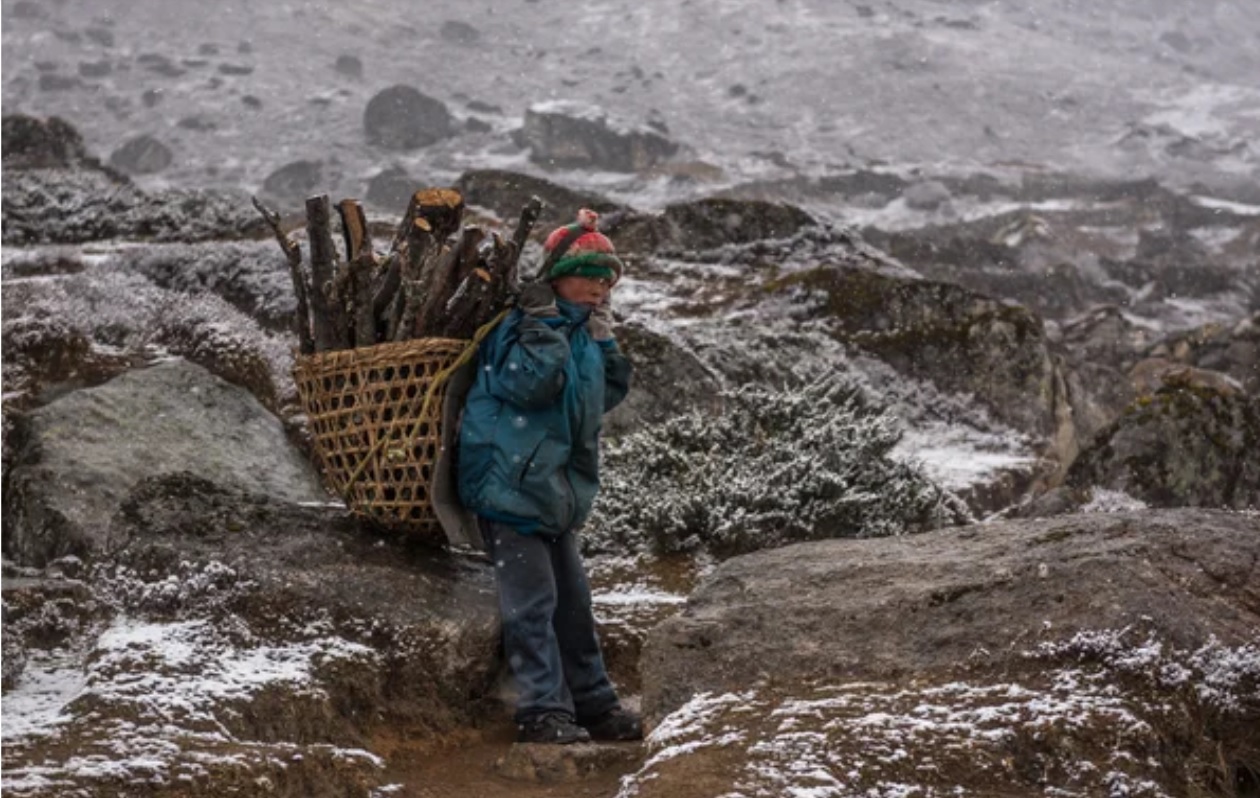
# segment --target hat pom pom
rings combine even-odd
[[[599,214],[590,209],[583,208],[578,211],[577,218],[578,225],[587,230],[596,232]]]

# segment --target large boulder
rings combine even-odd
[[[367,204],[395,213],[406,209],[410,199],[422,183],[415,178],[402,166],[395,165],[378,172],[369,179],[366,189],[365,200]]]
[[[110,155],[110,165],[126,173],[136,175],[145,175],[160,172],[172,164],[174,156],[170,148],[154,137],[147,135],[143,135],[127,141]]]
[[[766,240],[790,238],[805,229],[817,225],[817,221],[806,212],[792,205],[759,200],[709,198],[668,205],[661,216],[669,231],[667,242],[662,242],[667,248],[685,251],[697,251]]]
[[[404,84],[398,84],[382,90],[370,99],[364,114],[364,126],[368,143],[390,150],[406,151],[428,146],[452,134],[451,116],[444,103]]]
[[[1234,784],[1254,784],[1253,753],[1260,742],[1260,579],[1260,521],[1255,516],[1180,509],[993,523],[896,539],[807,543],[732,559],[712,572],[690,598],[684,611],[651,632],[643,657],[644,709],[653,726],[647,764],[623,784],[622,796],[825,793],[830,795],[1227,794]]]
[[[767,286],[771,293],[788,295],[805,306],[801,314],[811,318],[826,318],[838,338],[880,357],[903,374],[930,381],[946,392],[975,395],[999,419],[1017,429],[1050,437],[1060,432],[1060,381],[1041,318],[1021,306],[995,300],[952,284],[904,277],[873,269],[842,266],[824,266],[795,272]]]
[[[216,377],[203,368],[181,359],[126,374],[101,386],[68,394],[25,416],[14,468],[6,475],[4,552],[21,563],[40,564],[65,554],[92,555],[115,543],[108,522],[122,498],[141,480],[177,471],[192,471],[221,484],[291,500],[319,502],[327,498],[312,467],[288,441],[280,421],[244,389]]]
[[[261,188],[263,195],[271,200],[285,204],[300,205],[305,198],[317,193],[325,180],[323,162],[311,160],[299,160],[284,165],[273,171],[265,178]]]
[[[0,127],[2,131],[4,169],[34,169],[67,168],[88,160],[86,149],[79,133],[72,125],[57,117],[42,119],[19,114],[3,115]]]
[[[619,172],[637,172],[645,170],[670,157],[678,151],[678,145],[651,128],[631,126],[613,119],[603,109],[573,101],[551,101],[530,106],[525,115],[521,139],[530,150],[530,160],[546,167],[598,169]]]
[[[579,208],[586,207],[601,213],[615,212],[622,207],[601,196],[589,192],[574,190],[542,178],[504,170],[469,170],[462,174],[455,185],[469,204],[486,208],[504,219],[515,220],[531,197],[538,196],[545,205],[535,228],[535,234],[544,237],[557,226],[572,223]]]
[[[1182,368],[1180,372],[1164,374],[1165,385],[1154,393],[1139,397],[1076,458],[1066,476],[1068,487],[1098,487],[1119,491],[1155,507],[1189,506],[1246,509],[1260,505],[1260,397],[1246,395],[1226,384],[1204,381],[1194,370]]]
[[[713,410],[719,406],[720,381],[694,353],[680,343],[661,333],[655,332],[640,324],[627,324],[619,327],[616,332],[619,345],[635,368],[631,389],[625,400],[604,419],[606,435],[617,436],[689,411],[698,407]]]

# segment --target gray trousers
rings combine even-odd
[[[593,719],[618,706],[618,699],[606,671],[595,626],[590,590],[575,535],[568,532],[556,538],[522,534],[511,527],[484,519],[478,519],[496,573],[505,652],[519,692],[515,718],[519,724],[546,712],[563,712],[582,720]]]

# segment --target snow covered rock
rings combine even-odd
[[[155,244],[118,253],[124,266],[146,277],[161,289],[184,294],[213,293],[256,321],[264,329],[276,332],[291,330],[295,301],[286,262],[273,240],[182,244]]]
[[[910,186],[903,192],[902,196],[907,206],[917,210],[935,211],[950,202],[951,196],[949,188],[939,181],[924,181]]]
[[[1245,509],[1260,506],[1260,403],[1260,397],[1244,395],[1235,388],[1203,382],[1195,377],[1195,370],[1181,367],[1181,372],[1164,374],[1165,385],[1154,393],[1139,397],[1076,458],[1067,473],[1066,484],[1073,487],[1095,486],[1120,491],[1153,506],[1172,507],[1185,506]]]
[[[69,166],[47,165],[47,156],[33,155],[37,168],[10,169],[7,157],[3,183],[3,241],[5,245],[26,245],[42,243],[78,243],[116,238],[191,241],[232,238],[262,230],[264,225],[246,200],[212,192],[193,190],[174,190],[155,193],[145,193],[117,172],[103,168],[96,160],[73,161]]]
[[[324,501],[326,496],[311,465],[287,440],[281,422],[244,389],[228,383],[189,361],[178,360],[121,376],[100,387],[74,392],[32,412],[24,420],[14,469],[7,475],[5,553],[21,563],[40,564],[64,554],[97,555],[109,538],[109,521],[131,489],[144,478],[186,470],[225,485],[296,501]]]
[[[711,573],[690,598],[684,611],[651,632],[644,655],[644,708],[652,724],[648,761],[623,784],[620,796],[806,794],[845,796],[936,794],[1116,794],[1181,795],[1251,781],[1260,729],[1260,606],[1256,566],[1260,559],[1260,520],[1253,515],[1183,510],[1071,516],[1039,521],[1000,522],[892,539],[806,543],[728,560]]]
[[[73,126],[58,117],[41,119],[20,114],[4,115],[1,124],[3,132],[3,169],[34,169],[65,168],[76,165],[89,159],[81,136]]]
[[[384,760],[368,750],[383,729],[389,739],[427,740],[473,723],[496,682],[499,627],[489,566],[473,559],[444,556],[366,535],[340,505],[299,504],[218,484],[186,471],[143,479],[121,502],[115,525],[126,544],[110,559],[95,562],[74,606],[97,608],[92,620],[53,641],[36,637],[39,619],[55,618],[48,589],[43,604],[27,600],[15,622],[27,649],[27,664],[5,696],[4,756],[5,792],[29,796],[138,795],[355,796],[365,798],[382,786]]]
[[[678,152],[678,145],[647,126],[636,127],[611,119],[608,113],[600,108],[573,101],[550,101],[533,105],[526,112],[520,138],[531,151],[530,157],[533,162],[552,168],[583,168],[622,172],[641,172]]]
[[[364,114],[364,127],[368,143],[389,150],[406,151],[428,146],[453,134],[451,117],[444,103],[404,84],[398,84],[380,91],[368,102]]]
[[[731,198],[707,198],[668,205],[661,214],[632,216],[627,221],[628,229],[616,239],[627,243],[625,249],[650,252],[657,250],[680,252],[695,252],[768,240],[791,238],[806,229],[817,225],[817,221],[803,210],[785,203]]]
[[[4,312],[6,404],[16,399],[24,408],[74,389],[98,384],[126,370],[173,354],[201,365],[223,379],[246,387],[267,407],[278,412],[295,391],[289,374],[292,364],[292,346],[288,339],[261,329],[291,295],[271,278],[274,252],[263,257],[263,246],[244,243],[207,251],[196,245],[103,248],[110,255],[77,255],[57,248],[28,250],[6,262]],[[257,315],[250,317],[213,292],[219,292]],[[19,269],[31,279],[9,279]],[[41,399],[38,392],[52,389]]]

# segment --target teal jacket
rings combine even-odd
[[[589,310],[558,299],[559,318],[540,319],[515,310],[482,342],[477,358],[477,375],[466,399],[459,440],[457,482],[461,502],[479,516],[512,526],[524,533],[557,536],[580,527],[589,514],[599,486],[599,439],[603,414],[625,399],[632,369],[614,341],[593,341],[586,327]]]

